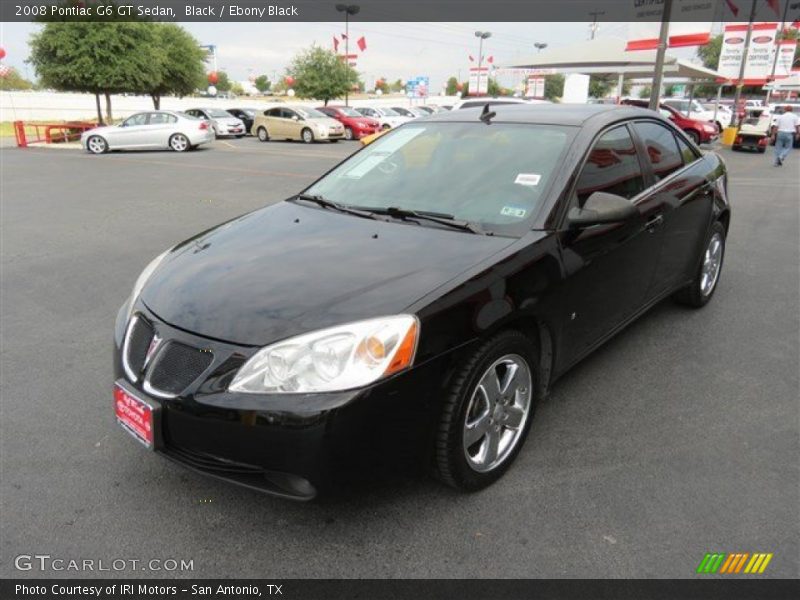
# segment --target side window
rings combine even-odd
[[[124,121],[124,126],[128,127],[133,126],[141,125],[145,125],[147,121],[147,113],[140,113],[130,117]]]
[[[626,127],[620,126],[606,132],[596,141],[579,176],[576,187],[576,195],[579,206],[583,206],[590,195],[595,192],[600,191],[615,194],[629,199],[634,197],[644,189],[644,179],[634,143]]]
[[[264,112],[264,116],[269,117],[279,117],[280,115],[280,109],[270,109],[265,111]]]
[[[666,177],[683,166],[683,159],[679,151],[673,132],[662,125],[654,122],[636,122],[633,126],[644,145],[646,149],[647,158],[651,164],[657,181]]]
[[[687,165],[697,160],[698,157],[689,145],[680,137],[676,136],[677,141],[680,153],[683,159],[683,163]]]
[[[281,113],[281,117],[287,119],[292,119],[297,114],[292,110],[286,109],[282,109]]]
[[[165,113],[150,113],[149,122],[150,125],[155,125],[168,124],[177,122],[176,117]]]

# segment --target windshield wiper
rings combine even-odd
[[[315,203],[320,206],[326,208],[330,208],[344,213],[375,220],[376,218],[372,211],[359,210],[352,207],[329,200],[320,195],[302,194],[298,194],[293,198]]]
[[[397,207],[377,208],[365,208],[363,209],[372,213],[388,215],[393,218],[402,219],[410,219],[425,220],[475,234],[486,235],[491,235],[491,232],[485,231],[468,221],[456,219],[454,215],[431,211],[424,211],[405,209]]]

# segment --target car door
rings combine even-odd
[[[641,145],[652,177],[651,203],[659,205],[659,213],[663,221],[663,243],[649,296],[655,297],[670,290],[688,276],[698,255],[699,247],[703,243],[712,211],[715,181],[706,179],[701,163],[701,157],[681,135],[666,125],[656,121],[643,120],[633,123],[633,130]]]
[[[166,148],[170,137],[175,131],[176,117],[167,113],[159,112],[152,112],[148,114],[147,135],[143,140],[143,146],[155,148]]]
[[[638,216],[626,222],[597,225],[581,229],[571,228],[566,220],[559,233],[565,281],[564,307],[565,325],[560,364],[560,369],[580,358],[636,313],[644,304],[659,255],[662,236],[659,204],[649,194],[647,174],[638,148],[629,127],[624,124],[610,127],[596,137],[585,157],[567,201],[570,207],[583,205],[591,194],[598,191],[616,194],[630,200],[638,210]]]
[[[148,113],[139,113],[133,115],[125,120],[113,133],[109,138],[109,143],[112,148],[137,148],[146,143],[147,135],[147,123]]]
[[[293,110],[285,108],[281,110],[282,127],[284,132],[284,137],[294,139],[300,139],[302,130],[304,126],[298,113]]]

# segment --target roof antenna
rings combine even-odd
[[[496,116],[496,112],[490,110],[490,105],[488,102],[484,107],[484,108],[479,118],[482,122],[486,124],[490,124],[492,119]]]

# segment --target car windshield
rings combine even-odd
[[[390,108],[381,107],[381,108],[376,109],[380,113],[385,116],[401,116],[400,114]]]
[[[354,109],[347,107],[341,107],[336,109],[344,115],[350,117],[362,117],[363,115]]]
[[[296,112],[306,119],[330,118],[327,115],[315,109],[307,108],[297,108]]]
[[[233,116],[226,111],[218,109],[208,109],[207,112],[211,118],[230,118]]]
[[[478,121],[467,123],[410,123],[383,136],[337,167],[305,192],[343,205],[365,209],[384,209],[391,207],[409,210],[442,213],[479,225],[481,229],[505,235],[522,235],[529,227],[530,220],[538,211],[551,180],[558,171],[562,155],[576,130],[572,127],[549,125],[494,123],[489,126]]]

